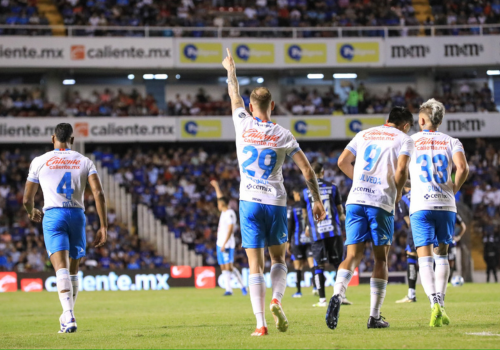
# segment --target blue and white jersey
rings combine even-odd
[[[304,216],[303,218],[302,206],[300,202],[296,202],[293,206],[289,208],[287,214],[288,220],[288,224],[289,242],[295,246],[309,244],[311,243],[311,239],[305,235]]]
[[[395,177],[399,155],[405,155],[412,157],[414,146],[413,140],[405,133],[391,126],[385,125],[360,131],[345,148],[356,156],[354,170],[353,183],[346,204],[368,205],[381,208],[390,213],[394,211],[397,192]]]
[[[41,156],[34,158],[30,166],[29,173],[27,180],[35,183],[39,183],[42,189],[44,198],[44,204],[43,211],[53,208],[79,208],[84,209],[84,195],[85,189],[89,176],[97,173],[95,166],[90,159],[75,151],[68,149],[56,149]]]
[[[457,212],[452,177],[453,155],[458,152],[465,152],[462,143],[457,139],[440,132],[427,131],[417,133],[411,136],[414,141],[415,147],[415,152],[410,164],[410,170],[411,186],[413,194],[410,209],[410,214],[423,210],[436,210]]]
[[[240,167],[240,200],[278,206],[286,207],[287,197],[286,191],[283,183],[282,166],[286,156],[292,156],[300,150],[298,143],[290,131],[273,122],[265,122],[257,118],[252,117],[244,108],[237,108],[233,114],[233,120],[236,132],[236,138],[237,156]]]
[[[322,179],[318,179],[318,183],[320,191],[320,196],[326,212],[326,216],[325,220],[319,222],[314,219],[312,210],[314,201],[311,193],[308,188],[304,189],[302,195],[302,207],[307,210],[308,219],[310,226],[311,238],[316,241],[330,237],[338,236],[342,235],[337,207],[337,206],[342,204],[342,199],[339,190],[335,184],[325,181]]]

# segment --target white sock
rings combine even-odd
[[[429,256],[430,257],[422,257],[418,259],[419,265],[421,282],[425,292],[428,297],[432,308],[434,304],[439,302],[439,298],[436,292],[435,279],[435,274],[433,268],[433,257]]]
[[[385,298],[386,293],[387,281],[383,279],[375,278],[370,278],[371,301],[370,312],[370,316],[374,317],[378,320],[380,317],[380,310],[382,305]]]
[[[70,280],[69,273],[68,269],[64,268],[56,271],[57,287],[60,300],[63,310],[63,317],[66,323],[67,322],[74,318],[73,311],[73,296],[72,285]],[[62,291],[68,291],[63,293]]]
[[[412,288],[409,288],[408,291],[408,297],[411,298],[415,298],[416,296],[416,290]]]
[[[277,300],[281,302],[281,300],[285,292],[286,286],[287,270],[287,266],[284,264],[278,263],[272,265],[270,273],[273,294],[272,298]]]
[[[339,269],[337,272],[336,280],[334,286],[334,291],[333,295],[339,295],[343,298],[345,297],[345,293],[349,283],[353,275],[353,272],[349,270],[343,269]]]
[[[257,328],[268,327],[265,318],[265,297],[266,289],[265,280],[263,274],[249,274],[249,289],[251,302],[254,314],[256,318],[257,322]]]
[[[245,286],[243,282],[242,276],[241,275],[238,269],[234,268],[233,269],[232,274],[236,277],[242,288],[246,287]]]
[[[225,279],[225,286],[226,292],[231,292],[232,294],[231,279],[231,272],[228,270],[223,270],[222,273]]]
[[[450,268],[448,259],[448,255],[435,255],[434,257],[436,265],[435,270],[435,280],[436,292],[438,293],[441,306],[444,307],[444,300],[445,296],[450,272]]]
[[[78,275],[70,275],[70,278],[73,290],[73,308],[76,303],[78,293],[79,289],[79,282]]]

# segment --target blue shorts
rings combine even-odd
[[[242,246],[245,248],[264,248],[268,246],[280,245],[286,243],[288,238],[287,212],[287,208],[278,206],[262,204],[253,202],[244,201],[240,201],[239,211],[240,213],[240,225],[242,237]]]
[[[410,215],[410,219],[414,242],[416,247],[428,246],[433,244],[437,245],[440,243],[449,244],[453,242],[452,237],[454,233],[456,214],[455,212],[430,210],[421,210],[423,211],[418,211]]]
[[[69,251],[69,256],[73,259],[79,259],[85,256],[86,248],[85,230],[86,224],[86,218],[83,209],[77,208],[53,208],[46,211],[43,218],[43,231],[46,249],[49,257],[56,252],[65,250]]]
[[[350,204],[346,206],[346,237],[345,246],[370,241],[372,241],[375,246],[387,245],[391,245],[394,232],[394,215],[381,208],[364,205]]]
[[[217,256],[218,264],[221,265],[230,263],[234,263],[234,248],[226,248],[224,252],[223,253],[218,245],[217,248]]]

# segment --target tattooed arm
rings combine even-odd
[[[325,219],[326,213],[321,200],[319,188],[316,176],[306,156],[302,151],[297,151],[292,157],[295,163],[300,169],[306,181],[306,183],[311,194],[313,199],[313,216],[317,221],[321,221]]]
[[[239,84],[236,75],[236,70],[234,61],[228,48],[227,50],[227,57],[223,60],[222,64],[227,71],[228,75],[228,93],[230,97],[231,101],[232,113],[238,108],[245,108],[244,102],[240,95],[239,90]]]

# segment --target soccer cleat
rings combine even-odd
[[[247,289],[244,287],[242,287],[241,292],[242,290],[242,295],[245,296],[249,295],[248,294]]]
[[[65,323],[60,323],[60,329],[58,333],[73,333],[77,331],[77,326],[76,322],[74,318],[71,318],[69,322]],[[61,321],[61,318],[60,319]]]
[[[442,313],[442,324],[445,325],[449,325],[450,323],[450,319],[447,314],[446,315],[445,308],[443,307],[441,307]]]
[[[226,291],[223,296],[231,296],[234,294],[232,292]]]
[[[352,305],[353,303],[348,300],[348,299],[344,297],[343,299],[342,297],[342,305]]]
[[[388,322],[386,322],[384,317],[380,315],[381,316],[377,319],[374,317],[370,316],[367,323],[367,327],[368,329],[375,328],[389,328],[389,326],[390,326]]]
[[[438,303],[435,303],[433,307],[432,308],[431,318],[430,323],[430,327],[442,327],[443,323],[442,315],[443,315],[442,309]]]
[[[313,304],[313,307],[325,307],[327,306],[326,301],[320,302],[322,301],[317,302],[319,303]]]
[[[340,307],[342,303],[342,297],[339,295],[334,295],[330,300],[326,314],[326,318],[325,316],[327,326],[332,330],[336,329],[338,322]]]
[[[286,332],[288,328],[288,321],[284,313],[280,302],[276,299],[272,299],[270,306],[270,309],[273,315],[277,329],[282,332]]]
[[[301,298],[302,297],[302,293],[298,292],[292,295],[294,296],[291,297],[296,298]]]
[[[416,298],[417,297],[411,298],[410,298],[407,296],[403,297],[405,298],[396,301],[396,303],[413,303],[417,301]]]
[[[312,293],[313,295],[318,296],[319,294],[317,289],[315,288],[313,288]]]
[[[257,328],[256,328],[254,332],[250,335],[253,336],[263,336],[268,335],[268,328],[264,326],[265,327]]]

